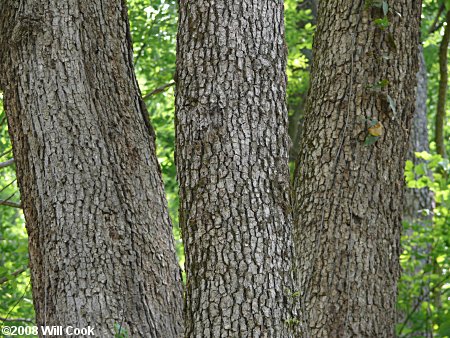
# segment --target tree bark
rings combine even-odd
[[[182,330],[182,295],[180,271],[176,259],[171,224],[168,214],[159,166],[155,153],[154,137],[134,74],[126,5],[124,1],[80,0],[34,0],[24,1],[4,0],[0,6],[0,86],[4,91],[4,99],[29,239],[30,264],[37,325],[54,325],[82,327],[91,326],[98,337],[112,337],[118,329],[133,337],[180,337]]]
[[[381,8],[367,8],[368,2],[346,0],[337,2],[319,1],[318,21],[313,50],[314,55],[311,78],[311,85],[306,111],[304,129],[294,182],[294,239],[296,247],[296,268],[301,297],[302,322],[308,330],[307,337],[394,337],[396,290],[400,269],[399,265],[404,163],[408,147],[408,135],[414,110],[416,75],[418,68],[417,52],[421,3],[408,1],[389,1],[389,25],[384,31],[374,21],[384,15]],[[381,122],[385,130],[378,139],[370,139],[368,129],[376,122]],[[366,141],[377,141],[367,146]]]
[[[439,67],[440,73],[438,97],[437,109],[435,125],[435,134],[436,150],[438,154],[445,158],[447,157],[445,142],[445,131],[446,109],[448,82],[448,50],[450,39],[450,11],[447,11],[446,18],[447,25],[445,26],[444,33],[440,46],[439,53]]]
[[[187,280],[185,309],[186,337],[290,337],[297,323],[290,309],[293,297],[293,288],[291,266],[291,225],[289,191],[287,113],[285,102],[286,78],[286,46],[284,40],[283,1],[244,0],[239,2],[198,0],[194,1],[180,1],[180,10],[178,40],[176,107],[176,156],[180,195],[180,219],[185,247]]]

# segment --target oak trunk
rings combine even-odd
[[[384,18],[383,9],[376,6],[377,2],[344,0],[339,2],[319,1],[317,30],[314,41],[311,83],[294,185],[294,238],[296,249],[296,268],[300,297],[302,323],[306,328],[305,337],[394,337],[396,290],[400,269],[399,264],[402,203],[404,181],[403,176],[411,119],[414,113],[420,12],[420,1],[388,1],[389,9],[386,14],[390,24],[384,29],[375,20]],[[369,137],[369,128],[380,122],[384,127],[378,139]]]
[[[182,300],[180,273],[175,254],[171,223],[168,214],[160,171],[155,152],[154,137],[133,71],[131,45],[125,1],[80,0],[36,0],[22,1],[4,0],[0,6],[0,78],[17,168],[17,174],[29,238],[30,266],[37,325],[54,325],[82,327],[92,326],[97,337],[112,337],[118,329],[132,337],[180,337],[182,330],[181,318]]]
[[[237,2],[221,0],[215,1],[180,1],[180,8],[177,57],[176,124],[176,157],[180,194],[180,219],[185,247],[187,276],[185,313],[186,337],[289,337],[296,320],[290,312],[293,289],[291,274],[291,223],[289,197],[287,114],[285,102],[286,80],[286,47],[284,38],[283,1],[247,0]]]

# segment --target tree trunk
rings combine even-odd
[[[435,133],[436,151],[443,157],[447,157],[445,145],[445,131],[446,109],[448,82],[448,50],[450,39],[450,11],[447,11],[446,18],[447,25],[445,26],[444,33],[440,46],[439,53],[439,68],[440,72],[439,87],[437,109],[435,127]]]
[[[98,337],[112,337],[119,328],[133,337],[180,337],[182,330],[181,318],[182,298],[181,282],[160,171],[155,152],[154,137],[133,71],[131,45],[125,1],[80,0],[38,0],[22,1],[4,0],[0,6],[0,76],[8,119],[29,238],[29,249],[34,301],[38,325],[54,325],[82,327],[91,326]]]
[[[417,74],[417,83],[416,106],[414,117],[412,123],[410,139],[407,159],[413,162],[415,166],[420,164],[421,160],[417,159],[414,152],[430,152],[428,136],[427,111],[427,71],[422,48],[420,48],[419,57],[419,71]],[[432,192],[428,188],[416,189],[411,189],[407,188],[405,191],[403,213],[404,219],[411,223],[416,222],[429,222],[431,219],[431,213],[434,208],[434,200]],[[429,210],[428,216],[424,216],[424,210]]]
[[[417,84],[415,113],[413,118],[407,159],[413,162],[415,167],[424,161],[415,156],[415,152],[430,152],[428,136],[427,111],[427,71],[422,47],[420,47],[419,54],[419,71],[417,74]],[[425,227],[432,226],[433,209],[435,204],[433,194],[428,187],[418,189],[406,188],[404,197],[403,220],[407,222],[411,225],[415,224],[419,224]],[[416,297],[410,297],[410,288],[414,285],[405,285],[409,296],[402,299],[411,299],[408,311],[415,309],[420,309],[419,305],[430,301],[429,292],[429,286],[423,282],[420,294]],[[421,263],[412,271],[407,271],[403,270],[403,274],[409,275],[414,281],[414,277],[418,274],[423,274],[424,268],[431,260],[431,247],[425,248],[415,248],[426,259],[420,259]],[[423,324],[420,331],[414,333],[415,336],[420,336],[428,338],[433,336],[431,323],[429,323],[429,318],[425,318],[421,324]],[[400,331],[406,327],[410,326],[410,319],[409,312],[399,312],[397,321],[401,324]],[[413,228],[406,231],[406,235],[410,236],[414,236]],[[406,279],[403,283],[408,283]]]
[[[308,328],[307,337],[394,337],[396,290],[400,269],[399,264],[404,165],[408,144],[408,134],[414,110],[416,75],[418,69],[417,52],[421,3],[406,1],[389,2],[389,26],[384,30],[374,21],[383,17],[383,8],[367,6],[371,2],[344,0],[339,2],[319,1],[318,22],[314,43],[310,93],[308,100],[300,152],[295,174],[294,191],[294,239],[296,247],[296,267],[301,296],[302,323]],[[384,131],[378,139],[368,133],[378,134],[383,130],[377,122],[384,124]]]
[[[293,289],[291,274],[291,226],[289,192],[287,118],[285,102],[286,75],[286,46],[284,40],[283,1],[247,0],[236,3],[223,0],[214,1],[199,0],[195,1],[180,1],[177,68],[176,112],[176,155],[180,195],[180,219],[185,247],[187,276],[185,313],[186,337],[289,337],[296,322],[290,311]]]

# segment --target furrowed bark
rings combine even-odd
[[[414,110],[417,66],[417,52],[421,3],[408,1],[389,1],[389,25],[384,31],[373,22],[384,15],[381,8],[365,8],[368,2],[344,0],[337,2],[319,1],[318,21],[313,50],[314,55],[311,78],[311,87],[307,105],[303,134],[294,183],[294,234],[297,274],[300,292],[302,322],[308,329],[307,337],[394,337],[396,286],[400,270],[399,264],[404,162],[408,146],[408,135]],[[384,132],[375,144],[365,146],[369,125],[374,118],[384,125]]]
[[[4,99],[29,239],[30,265],[37,325],[86,327],[92,326],[97,337],[112,337],[118,329],[132,337],[180,337],[182,330],[181,318],[182,300],[181,281],[158,161],[155,154],[154,137],[134,74],[126,5],[124,1],[82,0],[44,0],[22,1],[4,0],[0,6],[0,86],[4,91]]]
[[[180,1],[180,14],[178,40],[176,107],[176,154],[178,177],[180,185],[180,219],[185,247],[187,276],[185,313],[186,337],[290,337],[298,323],[290,309],[294,293],[291,275],[291,225],[289,191],[287,117],[285,102],[286,76],[286,48],[284,40],[283,1],[254,0],[232,1],[221,0],[213,2],[200,0],[196,1]]]

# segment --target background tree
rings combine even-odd
[[[291,225],[289,195],[287,112],[285,104],[286,74],[286,47],[284,35],[283,1],[242,1],[239,5],[222,0],[214,2],[204,1],[180,2],[176,85],[176,158],[178,178],[180,183],[180,217],[186,256],[186,299],[185,320],[187,337],[214,336],[226,337],[245,336],[289,337],[291,327],[297,324],[290,310],[293,290],[291,275]]]
[[[414,250],[422,259],[416,259],[410,266],[402,266],[402,280],[399,287],[399,315],[397,320],[401,323],[399,333],[401,334],[408,325],[409,329],[425,337],[432,337],[433,333],[430,314],[431,310],[428,305],[430,301],[428,284],[422,278],[422,285],[418,292],[417,296],[413,297],[414,283],[415,275],[423,274],[425,269],[430,263],[430,243],[417,243],[415,227],[432,227],[432,217],[435,204],[433,194],[428,187],[416,188],[405,187],[403,218],[405,243],[414,243]],[[416,152],[430,152],[428,136],[427,113],[427,72],[422,45],[419,49],[419,70],[417,74],[416,106],[411,128],[411,132],[407,159],[408,165],[423,166],[425,161],[416,156]],[[421,307],[424,303],[428,308],[425,320],[420,319],[412,320],[411,309]]]
[[[435,134],[436,150],[438,154],[445,158],[447,156],[444,139],[445,139],[446,104],[447,100],[448,82],[448,50],[450,39],[450,8],[445,17],[446,24],[442,38],[439,51],[439,69],[440,73],[439,84],[439,92],[436,117]]]
[[[108,2],[100,1],[36,1],[20,5],[14,1],[6,1],[1,4],[0,26],[1,48],[0,61],[4,98],[29,238],[30,265],[37,324],[85,327],[91,325],[99,336],[112,336],[119,328],[133,336],[179,337],[181,329],[181,283],[158,163],[155,154],[154,135],[134,76],[126,6],[123,1]]]
[[[294,226],[302,316],[309,336],[318,337],[361,337],[394,336],[397,280],[400,274],[399,263],[403,181],[403,165],[408,147],[408,133],[414,108],[417,66],[417,52],[421,3],[404,2],[388,3],[384,1],[342,1],[338,3],[319,1],[317,28],[314,43],[310,93],[307,104],[303,135],[295,178]]]

